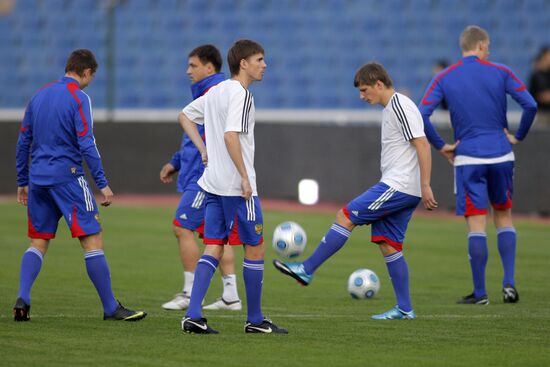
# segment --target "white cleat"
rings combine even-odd
[[[183,310],[188,308],[189,306],[190,301],[190,297],[183,293],[177,293],[173,299],[163,304],[162,303],[162,308],[166,310]]]
[[[228,302],[223,299],[224,298],[220,298],[211,304],[203,307],[204,310],[225,310],[238,311],[242,309],[242,303],[239,299],[234,301]]]

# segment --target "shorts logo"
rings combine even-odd
[[[186,213],[182,213],[184,214],[180,215],[180,218],[184,220],[187,220],[188,219],[186,215]]]
[[[71,167],[70,169],[72,174],[76,174],[77,169],[75,168],[77,167]]]
[[[357,217],[359,214],[359,212],[357,211],[352,211],[352,214]]]
[[[258,235],[262,233],[263,227],[263,225],[261,224],[256,224],[255,226],[255,230]]]

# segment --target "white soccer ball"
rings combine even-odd
[[[351,296],[355,299],[368,299],[374,297],[380,289],[380,281],[377,275],[372,270],[366,269],[360,269],[353,272],[350,276],[348,280],[348,291]]]
[[[307,237],[303,228],[295,222],[288,221],[280,224],[274,230],[272,243],[275,251],[281,256],[287,258],[291,258],[296,257],[303,253],[307,242]]]

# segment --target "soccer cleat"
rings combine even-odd
[[[262,322],[258,324],[253,324],[248,321],[245,324],[244,329],[245,333],[262,333],[266,334],[273,333],[284,334],[288,334],[288,330],[285,328],[281,328],[272,323],[271,319],[265,318]]]
[[[189,306],[190,301],[190,297],[184,293],[179,293],[175,295],[173,299],[163,304],[162,303],[162,308],[166,310],[183,310],[188,308]]]
[[[455,303],[460,304],[468,304],[483,305],[487,305],[489,304],[489,300],[487,296],[488,295],[484,295],[479,297],[475,297],[473,292],[472,294],[467,295],[460,299]]]
[[[30,319],[30,305],[26,304],[26,302],[21,298],[17,298],[16,302],[13,309],[14,320],[17,321],[29,321]]]
[[[302,285],[306,286],[310,284],[312,280],[312,275],[307,274],[304,269],[303,263],[284,263],[280,261],[275,259],[273,262],[274,267],[284,274],[292,277],[298,281]]]
[[[133,321],[137,321],[142,319],[146,317],[147,313],[143,311],[135,311],[125,308],[119,301],[117,308],[113,314],[109,315],[104,314],[104,320],[110,320]]]
[[[374,320],[411,320],[416,318],[416,314],[415,314],[414,310],[412,310],[408,312],[403,311],[397,306],[395,306],[395,307],[386,312],[381,314],[373,315],[371,318]]]
[[[503,302],[506,303],[515,303],[519,301],[519,294],[514,286],[508,284],[503,287]]]
[[[238,299],[234,301],[229,302],[223,299],[223,297],[218,299],[213,303],[209,305],[203,307],[204,310],[227,310],[238,311],[242,309],[242,302]]]
[[[208,326],[206,318],[194,319],[188,317],[184,317],[181,322],[181,327],[183,331],[187,333],[204,334],[219,334],[219,332],[215,330]]]

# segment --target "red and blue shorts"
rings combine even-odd
[[[40,186],[30,183],[28,195],[28,236],[31,238],[50,239],[54,238],[57,230],[59,219],[63,216],[71,231],[73,237],[81,237],[94,234],[101,232],[101,226],[99,222],[99,214],[96,202],[86,180],[83,176],[80,176],[69,182],[53,186]]]
[[[501,162],[503,163],[489,164],[461,165],[455,167],[456,214],[464,216],[485,215],[488,213],[489,201],[493,208],[501,210],[512,208],[513,182],[514,161]]]
[[[344,214],[356,225],[371,225],[371,241],[374,243],[386,243],[394,248],[398,251],[402,251],[402,246],[410,219],[421,198],[400,192],[384,183],[380,182],[370,188],[365,192],[348,203],[343,209]]]
[[[222,196],[206,193],[204,245],[226,245],[224,244],[237,245],[244,244],[253,246],[263,244],[263,218],[259,198],[254,196],[247,200],[239,196]]]
[[[188,190],[183,193],[172,223],[178,227],[198,232],[200,237],[202,237],[204,232],[205,199],[206,194],[203,190]]]

